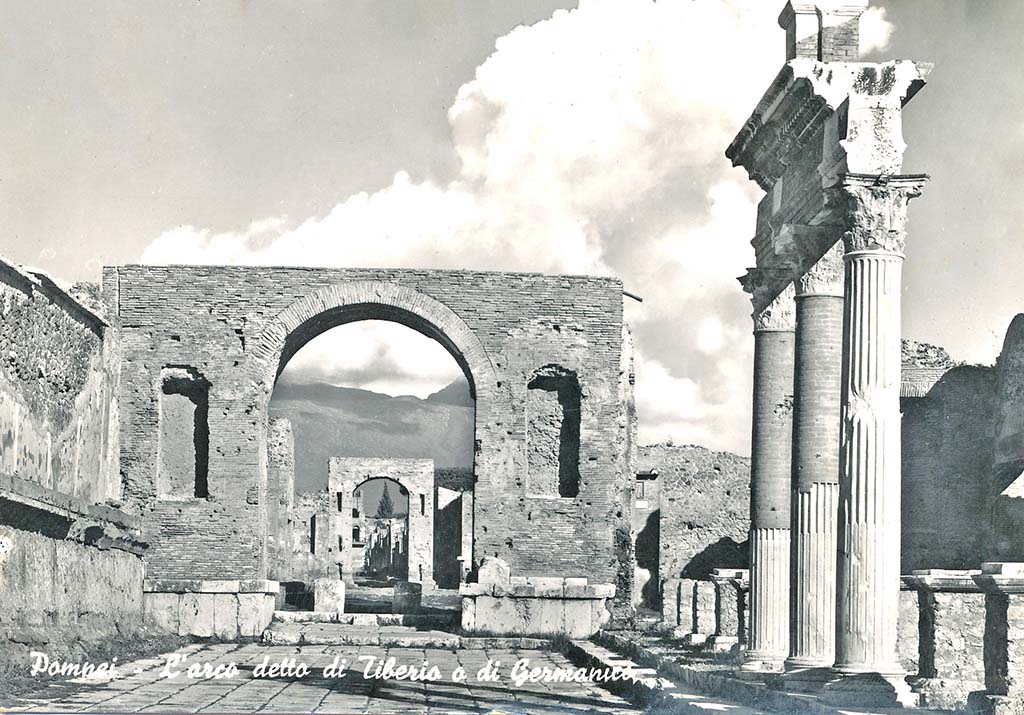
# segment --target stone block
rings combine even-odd
[[[511,577],[511,571],[508,563],[503,560],[496,557],[490,557],[484,556],[478,570],[478,582],[482,584],[486,583],[493,584],[508,584]]]
[[[242,580],[238,581],[238,592],[249,593],[276,593],[280,588],[279,582],[273,580],[259,579],[252,579],[248,580]]]
[[[159,629],[166,632],[175,634],[179,632],[179,620],[180,594],[174,593],[147,593],[144,597],[144,608],[147,622]]]
[[[397,582],[394,586],[392,609],[392,613],[417,613],[421,609],[423,584],[412,582]]]
[[[180,595],[179,627],[178,634],[183,635],[189,635],[199,637],[212,637],[214,633],[214,603],[213,594],[193,593],[185,593]]]
[[[200,592],[207,593],[238,593],[239,589],[239,580],[205,580],[200,583]]]
[[[516,585],[526,585],[528,581],[526,576],[511,576],[509,580],[511,584]]]
[[[570,637],[578,639],[591,637],[596,630],[593,626],[593,609],[590,600],[566,600],[562,602],[563,620],[561,631]]]
[[[570,577],[566,577],[564,580],[565,587],[571,587],[584,586],[588,585],[588,578]]]
[[[239,603],[237,593],[217,593],[213,595],[214,605],[214,634],[219,640],[232,641],[237,639],[239,635],[239,625],[238,621]]]
[[[335,578],[316,578],[314,582],[314,610],[319,611],[337,613],[344,613],[345,603],[345,585],[342,580]]]
[[[270,624],[271,620],[266,614],[266,603],[269,599],[272,605],[273,598],[261,593],[239,593],[237,597],[238,607],[237,614],[238,632],[240,637],[259,637]]]
[[[610,599],[615,597],[616,591],[616,586],[613,584],[593,584],[589,586],[594,598],[603,598]]]

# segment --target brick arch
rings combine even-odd
[[[249,370],[250,382],[262,391],[264,399],[268,401],[278,375],[294,354],[309,341],[329,329],[343,324],[365,320],[388,320],[402,324],[436,340],[446,348],[466,375],[479,413],[482,398],[494,394],[498,384],[494,367],[483,345],[469,326],[447,306],[426,294],[396,283],[380,281],[359,281],[336,284],[319,290],[291,304],[271,320],[253,350]]]

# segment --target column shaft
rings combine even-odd
[[[787,325],[755,330],[753,417],[751,471],[750,584],[750,641],[744,667],[753,670],[775,670],[780,668],[788,650],[789,628],[789,541],[794,337],[791,318]],[[776,299],[792,301],[792,292]]]
[[[796,299],[797,321],[794,392],[791,596],[790,652],[786,664],[787,669],[828,667],[833,664],[835,651],[835,603],[837,511],[839,499],[839,451],[842,372],[843,312],[841,251],[832,250],[840,259],[833,264],[835,280],[819,292],[799,292]]]
[[[896,645],[900,582],[900,368],[900,300],[902,253],[882,250],[863,250],[846,253],[846,313],[844,337],[842,420],[843,434],[840,455],[839,549],[837,565],[837,624],[835,669],[842,673],[899,674]]]

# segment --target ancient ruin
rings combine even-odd
[[[924,191],[928,176],[903,173],[902,109],[924,86],[932,66],[917,61],[860,62],[858,27],[868,0],[786,4],[778,21],[785,34],[786,62],[725,154],[764,191],[752,232],[755,264],[740,280],[753,305],[753,413],[750,459],[691,445],[637,445],[631,336],[623,318],[623,286],[615,278],[443,270],[129,265],[104,268],[101,285],[63,290],[46,275],[0,260],[0,642],[21,653],[42,642],[111,638],[149,628],[205,640],[336,646],[346,626],[423,627],[434,645],[453,650],[475,638],[591,639],[681,682],[780,707],[810,702],[823,713],[854,705],[1024,712],[1023,657],[1015,642],[1024,618],[1024,314],[1012,320],[995,367],[956,364],[941,348],[902,339],[901,274],[907,246],[908,204]],[[428,458],[331,454],[321,490],[297,489],[294,425],[268,410],[278,378],[298,349],[332,327],[363,320],[397,321],[441,343],[464,372],[475,407],[472,473],[455,475]],[[386,479],[402,509],[371,507],[366,486]],[[382,610],[365,607],[368,579],[390,588]],[[593,643],[572,646],[596,659]]]

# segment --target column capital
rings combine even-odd
[[[811,268],[798,277],[796,288],[796,297],[801,297],[809,295],[826,295],[843,297],[844,291],[844,257],[845,251],[844,242],[840,240],[835,243]]]
[[[792,282],[792,271],[788,268],[772,268],[750,268],[746,274],[738,279],[746,293],[750,293],[753,312],[754,331],[778,331],[795,330],[795,315],[794,288]]]
[[[838,212],[838,216],[844,229],[843,240],[846,254],[867,251],[901,254],[905,251],[907,208],[911,199],[920,196],[929,177],[923,174],[915,175],[848,174],[842,176],[836,184],[826,190],[826,203]]]
[[[752,315],[754,326],[754,332],[771,331],[795,331],[796,314],[795,307],[795,292],[793,284],[789,283],[778,296],[760,310],[755,309]]]

